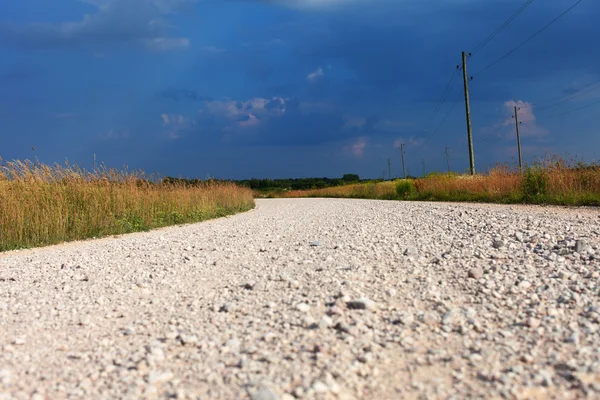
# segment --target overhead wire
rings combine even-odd
[[[517,17],[531,4],[533,0],[528,0],[515,12],[501,25],[486,38],[473,49],[470,53],[471,56],[475,54],[485,47],[488,44]]]
[[[595,105],[600,104],[600,99],[596,101],[588,104],[584,106],[580,107],[564,112],[552,115],[546,117],[542,117],[542,119],[548,119],[556,117],[561,116],[567,115],[572,113],[578,111],[591,107]]]
[[[437,127],[427,138],[423,143],[417,146],[417,148],[421,148],[422,147],[439,131],[446,121],[458,102],[459,101],[462,94],[463,93],[459,92],[457,97],[456,98],[453,102],[450,108],[441,122]]]
[[[473,77],[474,77],[480,74],[495,65],[509,56],[533,39],[552,25],[583,1],[584,0],[577,0],[576,2],[547,24],[525,40],[502,56],[474,74]]]
[[[574,99],[580,97],[584,95],[592,92],[596,90],[600,89],[600,85],[596,87],[572,96],[547,106],[540,108],[536,110],[537,112],[544,111]]]
[[[456,81],[460,68],[457,68],[454,72],[451,78],[448,82],[434,109],[434,110],[425,123],[421,131],[426,131],[437,115],[441,109]]]
[[[547,100],[543,100],[532,103],[532,106],[536,106],[545,103],[553,102],[554,101],[563,99],[564,97],[569,95],[560,95],[562,96],[555,97]],[[600,78],[576,90],[571,94],[576,93],[593,85],[600,82]]]

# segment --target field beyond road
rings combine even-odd
[[[329,199],[257,199],[257,209],[241,214],[196,224],[91,241],[0,254],[0,398],[46,399],[78,398],[327,399],[507,398],[570,399],[600,396],[600,214],[597,209]]]

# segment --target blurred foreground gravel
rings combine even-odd
[[[244,214],[189,226],[0,255],[0,399],[124,398],[241,399],[438,399],[486,398],[551,399],[600,398],[600,213],[597,209],[313,199],[287,200],[257,200],[257,209]]]

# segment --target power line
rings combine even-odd
[[[494,31],[485,39],[470,52],[471,56],[475,54],[483,48],[490,42],[503,30],[519,15],[531,4],[533,0],[527,0],[525,4],[524,4],[514,13],[499,27]]]
[[[495,65],[509,56],[541,33],[569,12],[580,3],[584,0],[577,0],[574,4],[559,15],[531,36],[514,48],[496,60],[477,72],[472,76],[476,76]]]
[[[557,114],[552,115],[544,118],[544,119],[548,119],[560,116],[563,116],[577,111],[588,108],[595,105],[600,104],[600,100],[593,102],[584,106],[577,108],[564,112]]]
[[[450,114],[453,110],[460,99],[462,94],[460,91],[457,97],[441,122],[438,126],[429,136],[421,145],[417,146],[417,148],[421,148],[422,147],[427,143],[428,143],[431,138],[439,131],[446,121]]]
[[[600,89],[600,86],[596,86],[598,87],[593,88],[581,93],[572,96],[550,105],[537,109],[538,112],[546,110],[569,101],[573,99],[577,98],[594,91]]]
[[[426,131],[437,115],[441,109],[449,94],[455,82],[458,75],[459,67],[454,72],[451,78],[448,82],[434,109],[434,110],[423,126],[422,131]]]
[[[500,123],[494,131],[489,134],[485,136],[480,139],[480,142],[484,142],[489,140],[493,138],[501,129],[506,127],[509,125],[505,125],[506,122],[510,120],[513,116],[508,116],[507,118]]]
[[[562,96],[555,97],[551,99],[539,101],[531,104],[533,106],[539,105],[540,104],[547,103],[558,100],[563,99],[563,98],[568,95],[560,95]],[[578,89],[573,92],[574,93],[580,92],[582,90],[595,84],[600,82],[600,79],[597,80],[592,82]]]

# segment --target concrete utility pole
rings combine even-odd
[[[470,171],[471,175],[475,175],[474,153],[473,149],[472,132],[470,105],[468,82],[467,67],[466,63],[467,57],[465,52],[462,52],[462,65],[464,85],[464,91],[466,111],[467,130],[468,136],[469,153],[470,161]]]
[[[388,157],[388,171],[390,181],[392,179],[391,174],[391,161]]]
[[[403,174],[405,180],[406,178],[406,172],[404,156],[404,145],[402,142],[400,145],[400,150],[402,158],[402,162]]]
[[[425,160],[423,157],[422,161],[423,171],[423,177],[425,177],[426,173],[426,167]]]
[[[518,114],[518,110],[516,106],[514,106],[514,115],[516,126],[516,130],[518,149],[519,165],[520,173],[522,173],[523,172],[522,167],[522,158],[521,149],[520,136],[519,127]]]
[[[446,154],[447,164],[448,172],[450,172],[449,154],[449,149],[450,148],[446,147],[446,152],[445,150]]]

